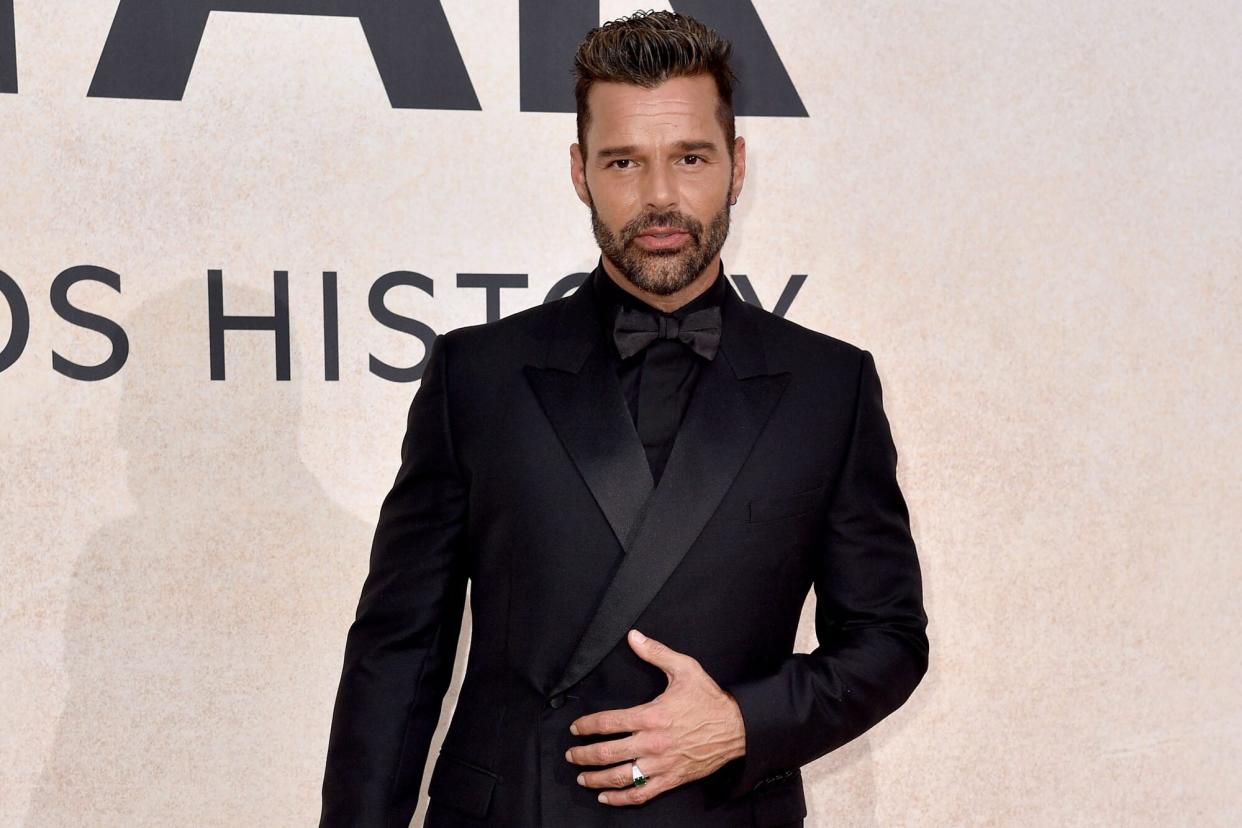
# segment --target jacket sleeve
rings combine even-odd
[[[928,662],[927,620],[923,606],[920,568],[909,526],[908,511],[896,478],[897,454],[883,408],[881,389],[872,354],[862,351],[851,437],[829,504],[822,547],[814,575],[816,650],[789,655],[775,674],[724,686],[740,706],[746,733],[746,754],[721,767],[724,795],[735,798],[789,774],[863,733],[905,702],[925,674]]]
[[[362,828],[406,827],[415,811],[426,758],[452,672],[464,605],[467,571],[464,537],[469,485],[455,457],[449,414],[446,336],[433,340],[421,384],[410,405],[398,473],[381,506],[370,554],[369,570],[345,644],[344,662],[332,718],[323,786],[320,826]]]

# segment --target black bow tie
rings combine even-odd
[[[631,356],[658,339],[676,339],[684,343],[697,353],[710,361],[718,350],[721,333],[721,314],[719,306],[712,306],[689,314],[680,320],[672,316],[656,314],[638,309],[623,307],[615,317],[613,335],[618,351],[623,359]]]

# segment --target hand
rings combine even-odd
[[[578,718],[569,727],[575,735],[629,732],[631,736],[570,748],[565,757],[572,763],[586,765],[621,763],[605,770],[583,771],[578,782],[586,787],[611,789],[600,792],[599,801],[612,805],[640,804],[683,783],[705,777],[729,761],[745,754],[745,729],[740,709],[733,697],[718,686],[695,659],[631,629],[628,640],[638,657],[661,668],[668,678],[667,690],[651,701],[631,708],[601,711]],[[637,761],[649,781],[641,786],[633,785],[631,760]]]

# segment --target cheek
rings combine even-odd
[[[602,199],[607,206],[607,211],[615,217],[628,216],[634,211],[639,199],[638,194],[631,188],[615,184],[602,192]]]
[[[701,208],[707,212],[711,212],[724,202],[728,195],[729,181],[727,177],[714,177],[710,179],[704,177],[702,181],[694,182],[691,192]]]
[[[682,196],[687,208],[693,210],[700,218],[713,216],[724,203],[728,195],[728,179],[719,180],[715,178],[709,179],[705,176],[700,179],[686,182],[682,192]]]
[[[715,202],[704,199],[691,205],[687,205],[687,209],[702,226],[705,230],[713,221],[723,205],[723,199],[719,202]]]
[[[640,212],[638,198],[630,192],[612,190],[603,190],[597,191],[593,189],[592,193],[596,210],[607,225],[618,229],[637,216]]]

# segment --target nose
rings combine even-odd
[[[643,184],[643,199],[647,208],[653,211],[661,212],[673,209],[677,203],[674,180],[672,175],[664,165],[658,164],[653,164],[646,169]]]

